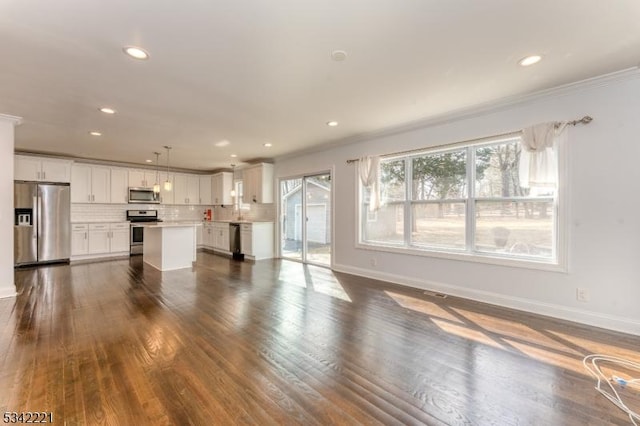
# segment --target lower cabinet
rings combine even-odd
[[[255,260],[274,258],[274,222],[253,222],[251,223],[242,223],[240,228],[241,250],[245,257]]]
[[[100,257],[105,255],[118,254],[122,254],[129,251],[129,222],[121,223],[79,224],[72,224],[72,257],[80,258],[85,257]]]
[[[215,230],[212,223],[204,223],[202,229],[202,246],[206,248],[213,249],[214,247],[214,242]]]
[[[229,253],[229,223],[225,222],[214,222],[213,227],[213,236],[212,245],[213,249],[222,252]]]

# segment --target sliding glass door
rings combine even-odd
[[[280,181],[280,193],[281,221],[280,225],[281,249],[281,257],[324,266],[331,266],[331,237],[332,233],[331,224],[332,211],[331,198],[331,174],[323,173],[290,179],[284,179]]]

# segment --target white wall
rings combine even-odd
[[[15,117],[7,116],[0,114],[0,193],[2,199],[0,203],[0,298],[13,296],[16,294],[14,282],[13,227],[13,190],[14,168],[13,160],[14,148],[14,125],[19,120]]]
[[[338,270],[536,312],[640,335],[640,82],[640,72],[634,71],[620,76],[573,86],[506,106],[495,107],[493,111],[385,136],[371,137],[360,142],[276,161],[275,177],[286,177],[320,169],[335,167],[334,186],[335,197],[334,268]],[[569,273],[552,272],[374,251],[355,248],[357,223],[355,202],[356,184],[354,165],[346,165],[345,160],[368,154],[383,154],[488,136],[516,130],[540,122],[576,119],[588,114],[595,118],[591,124],[570,128],[568,153],[569,197]],[[576,287],[586,288],[590,293],[590,301],[586,303],[576,301]],[[377,258],[377,267],[371,267],[371,257]]]

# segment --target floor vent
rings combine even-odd
[[[447,298],[447,296],[446,294],[430,291],[426,290],[428,291],[424,291],[423,294],[434,297],[439,298],[443,298],[441,299]]]

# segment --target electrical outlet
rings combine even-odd
[[[370,261],[372,267],[376,267],[377,265],[377,259],[375,258],[371,258]]]
[[[577,288],[576,291],[576,297],[578,301],[583,302],[588,302],[589,300],[589,292],[587,289],[583,288]]]

